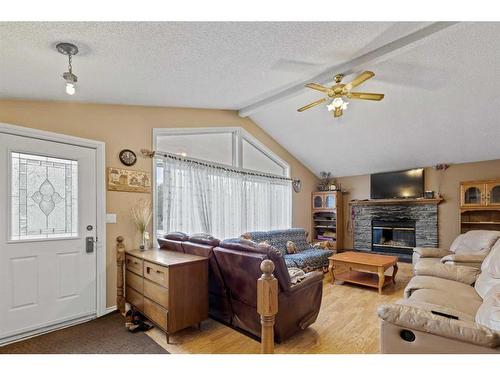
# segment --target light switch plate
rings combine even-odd
[[[117,221],[117,215],[113,213],[107,213],[106,216],[106,223],[111,224],[115,224]]]

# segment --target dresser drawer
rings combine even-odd
[[[126,286],[132,288],[141,293],[143,293],[143,278],[127,270],[126,273]]]
[[[168,268],[152,263],[148,262],[144,262],[144,277],[152,281],[165,287],[168,287]]]
[[[168,310],[168,289],[164,287],[158,285],[146,279],[144,281],[144,296],[147,297],[160,305]]]
[[[143,274],[143,262],[142,260],[132,256],[128,255],[126,255],[126,269],[127,269],[137,274],[142,276]]]
[[[126,301],[140,310],[143,310],[144,306],[144,299],[143,295],[133,289],[127,286],[126,291]]]
[[[163,329],[167,331],[168,329],[168,311],[156,303],[147,298],[144,298],[144,312],[146,316]]]

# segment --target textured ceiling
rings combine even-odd
[[[345,62],[423,27],[429,23],[296,23],[31,23],[0,23],[0,98],[82,101],[86,102],[233,109],[238,109],[318,73],[330,66]],[[377,73],[374,78],[362,86],[359,91],[383,92],[387,95],[381,103],[353,101],[340,121],[334,121],[322,105],[299,114],[295,109],[322,96],[318,93],[306,91],[255,112],[251,118],[313,171],[330,170],[336,175],[350,175],[431,165],[441,162],[462,162],[500,158],[499,135],[500,97],[496,88],[500,71],[499,22],[462,25],[441,31],[416,46],[375,65],[363,67]],[[60,76],[66,69],[68,61],[54,50],[58,41],[68,41],[79,45],[81,52],[74,60],[74,71],[79,77],[77,92],[72,98],[64,94],[64,81]]]

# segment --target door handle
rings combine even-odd
[[[95,242],[93,237],[91,236],[89,236],[85,238],[85,241],[86,253],[93,253],[94,251],[94,242]]]

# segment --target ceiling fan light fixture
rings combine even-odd
[[[309,83],[305,85],[307,88],[322,92],[327,95],[327,97],[308,104],[296,110],[302,112],[323,103],[327,102],[327,110],[333,113],[335,118],[342,116],[349,103],[346,99],[378,101],[384,99],[384,94],[359,92],[350,91],[375,75],[372,71],[364,71],[351,82],[347,84],[342,84],[341,82],[344,76],[338,73],[335,77],[335,84],[330,87],[315,83]]]
[[[330,104],[327,105],[327,109],[331,112],[336,110],[337,109],[341,108],[343,110],[347,109],[347,107],[349,103],[341,98],[342,97],[338,97],[334,99],[333,99]]]

